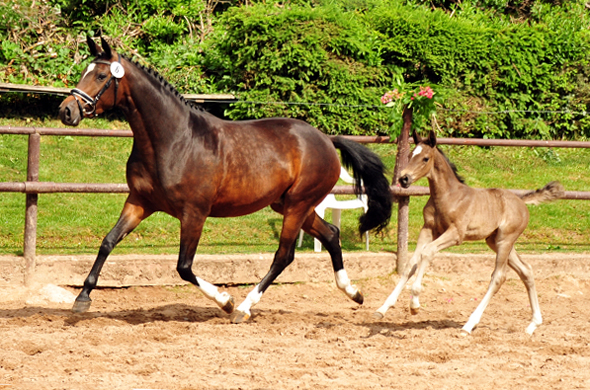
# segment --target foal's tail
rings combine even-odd
[[[374,229],[378,232],[388,225],[392,209],[392,196],[390,192],[389,183],[384,174],[384,165],[378,156],[367,148],[362,145],[350,140],[338,136],[332,138],[333,145],[341,151],[341,157],[344,167],[352,169],[355,182],[355,194],[361,194],[363,185],[368,199],[368,209],[366,213],[360,217],[359,231],[362,234],[366,231]]]
[[[555,200],[561,198],[565,193],[563,185],[557,181],[552,181],[540,189],[526,193],[520,196],[523,201],[528,204],[538,204]]]

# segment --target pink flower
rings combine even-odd
[[[418,95],[427,97],[428,99],[432,99],[434,92],[429,86],[423,87],[421,85]]]
[[[402,98],[403,94],[404,93],[400,93],[397,89],[394,89],[394,90],[386,92],[381,98],[381,102],[384,104],[388,104],[394,100],[398,100]]]

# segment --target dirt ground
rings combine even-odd
[[[389,311],[383,320],[373,320],[372,315],[391,291],[398,277],[394,274],[355,281],[365,294],[365,304],[360,306],[349,300],[336,287],[333,281],[273,285],[253,310],[253,318],[246,324],[232,325],[226,315],[192,286],[109,288],[97,289],[92,293],[93,305],[88,313],[71,314],[70,304],[30,303],[30,290],[9,286],[0,288],[0,389],[345,389],[409,388],[413,390],[474,389],[589,389],[590,380],[590,257],[588,253],[567,270],[568,256],[533,263],[544,321],[531,338],[524,333],[531,315],[524,286],[511,270],[508,279],[485,312],[480,324],[471,335],[465,336],[459,331],[486,291],[492,269],[489,261],[457,265],[448,259],[436,260],[425,279],[421,312],[414,316],[409,313],[409,288],[404,291],[397,306]],[[240,302],[252,287],[231,286],[223,287]]]

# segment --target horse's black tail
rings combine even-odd
[[[363,145],[339,136],[331,138],[334,146],[341,151],[341,158],[344,166],[352,170],[355,181],[355,192],[357,195],[362,193],[363,186],[368,199],[368,209],[366,213],[360,217],[359,231],[361,235],[366,231],[374,229],[378,232],[387,226],[391,217],[392,207],[392,196],[390,192],[389,183],[384,174],[384,166],[380,158],[374,153]]]

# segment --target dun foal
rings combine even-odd
[[[394,290],[381,307],[375,312],[374,317],[378,319],[383,318],[387,310],[395,304],[400,294],[410,277],[417,271],[416,279],[411,288],[412,296],[410,306],[412,314],[416,314],[420,306],[419,297],[422,290],[422,279],[427,266],[438,251],[461,244],[465,241],[486,240],[487,245],[497,254],[495,267],[487,293],[462,329],[469,334],[478,323],[485,309],[506,278],[506,264],[514,269],[524,283],[527,290],[532,311],[532,321],[525,331],[530,335],[542,323],[542,319],[533,277],[532,268],[520,258],[514,248],[514,243],[528,225],[529,213],[525,203],[536,204],[560,198],[563,194],[563,186],[558,182],[552,182],[539,190],[527,193],[520,197],[509,191],[501,189],[476,189],[468,187],[456,173],[454,167],[437,147],[437,141],[434,132],[430,132],[429,137],[421,140],[415,132],[413,135],[416,146],[407,167],[402,171],[399,181],[402,187],[407,188],[414,182],[423,177],[427,177],[431,196],[423,210],[424,224],[420,232],[416,249]]]

